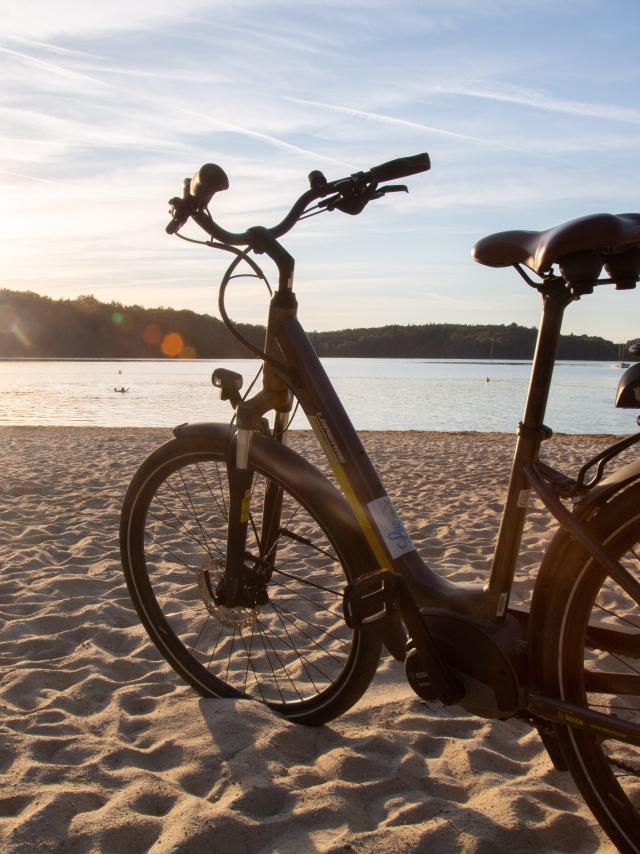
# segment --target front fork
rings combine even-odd
[[[216,604],[228,607],[241,606],[252,606],[256,603],[249,601],[252,597],[248,589],[245,566],[247,549],[247,538],[250,516],[250,504],[254,473],[250,467],[239,468],[236,461],[236,441],[229,443],[227,457],[227,472],[229,491],[229,498],[227,536],[227,544],[224,573],[215,592]]]
[[[228,446],[226,463],[229,492],[229,512],[225,566],[223,576],[215,592],[215,603],[227,607],[252,607],[263,602],[266,596],[266,584],[270,581],[275,562],[278,541],[281,531],[281,519],[283,492],[282,487],[271,479],[265,479],[261,526],[256,528],[251,511],[251,499],[255,473],[250,463],[250,446],[254,433],[258,430],[268,431],[268,423],[264,417],[268,411],[275,411],[273,431],[269,431],[273,440],[282,442],[289,419],[293,395],[277,370],[267,363],[264,367],[263,388],[253,398],[243,401],[226,393],[236,411],[237,429],[235,438]],[[272,355],[274,345],[268,331],[265,347],[267,354]],[[256,539],[255,548],[247,549],[247,537]],[[272,305],[272,312],[282,312],[281,308]]]

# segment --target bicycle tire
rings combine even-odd
[[[640,601],[635,601],[606,574],[587,552],[562,531],[557,535],[541,568],[532,599],[530,634],[531,666],[534,687],[551,696],[611,715],[614,727],[616,718],[637,724],[640,731]],[[589,808],[610,838],[621,851],[640,852],[640,748],[570,726],[556,725],[555,730],[570,771]],[[622,562],[636,578],[640,578],[640,484],[636,483],[605,505],[589,523],[590,529],[612,557]],[[611,686],[596,682],[598,677],[610,680],[612,671],[632,677],[624,693],[614,693]],[[602,629],[618,632],[615,638]]]
[[[282,523],[277,545],[275,570],[267,586],[268,602],[262,607],[238,609],[217,608],[210,593],[224,565],[228,495],[224,462],[229,430],[221,425],[217,433],[175,438],[151,453],[134,476],[123,501],[120,538],[123,569],[131,598],[150,637],[172,668],[203,696],[256,698],[296,723],[319,725],[343,713],[359,699],[374,675],[380,655],[380,642],[370,630],[354,631],[343,623],[341,593],[351,577],[367,570],[362,551],[359,565],[355,560],[361,540],[347,521],[351,512],[344,499],[318,471],[280,443],[256,435],[249,462],[255,470],[247,551],[258,551],[262,499],[267,479],[283,488]]]

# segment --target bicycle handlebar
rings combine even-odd
[[[362,205],[354,210],[344,209],[351,213],[358,213],[374,195],[368,196],[369,191],[374,191],[379,182],[397,179],[429,170],[430,160],[427,152],[418,155],[396,159],[372,168],[368,171],[356,173],[348,177],[328,183],[321,172],[312,172],[309,177],[312,187],[301,195],[281,222],[268,230],[274,238],[280,237],[290,230],[311,202],[336,192],[345,199],[358,195]],[[253,239],[253,228],[239,234],[230,232],[215,223],[208,211],[207,206],[216,192],[229,188],[229,181],[223,169],[215,164],[204,164],[192,178],[184,181],[182,198],[177,197],[170,200],[172,207],[172,220],[166,228],[167,234],[174,234],[191,218],[212,238],[230,245],[250,245]]]

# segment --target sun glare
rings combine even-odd
[[[162,341],[161,349],[165,356],[174,357],[179,356],[182,352],[184,348],[184,342],[182,337],[179,333],[173,332],[165,335]]]

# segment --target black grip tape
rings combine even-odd
[[[373,179],[378,182],[394,180],[425,171],[430,170],[430,159],[428,153],[423,153],[417,155],[396,159],[372,168],[370,172]]]

